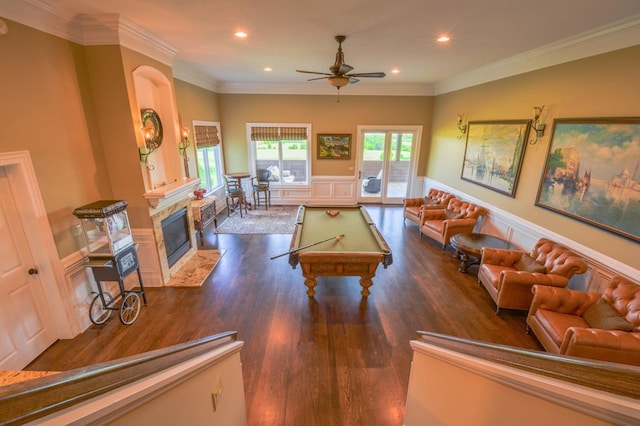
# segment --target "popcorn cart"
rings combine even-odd
[[[83,232],[87,245],[89,261],[87,266],[91,267],[97,286],[98,290],[91,304],[89,314],[91,322],[97,325],[104,324],[111,315],[112,311],[119,311],[120,321],[126,325],[130,325],[137,319],[140,309],[140,294],[145,305],[147,304],[137,254],[137,246],[133,240],[126,210],[128,202],[120,200],[101,200],[75,209],[73,214],[80,219]],[[124,286],[124,279],[134,271],[137,271],[140,287],[140,291],[127,291]],[[102,288],[102,282],[117,280],[120,294],[115,296]]]

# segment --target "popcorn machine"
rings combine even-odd
[[[87,266],[91,267],[97,286],[98,290],[91,304],[89,314],[91,322],[97,325],[105,323],[111,315],[112,311],[119,311],[120,321],[126,325],[130,325],[137,319],[140,308],[140,294],[146,306],[147,303],[137,256],[137,246],[133,240],[126,210],[128,203],[122,200],[101,200],[75,209],[73,214],[80,219],[82,229],[87,245],[89,261]],[[124,279],[134,271],[137,271],[140,287],[139,291],[125,290]],[[120,294],[115,296],[108,291],[103,289],[102,282],[117,281]]]

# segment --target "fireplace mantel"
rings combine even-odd
[[[200,178],[185,178],[180,180],[165,184],[143,194],[143,196],[148,202],[150,207],[154,209],[161,209],[167,206],[169,206],[183,199],[191,196],[194,190],[198,188],[200,184]]]

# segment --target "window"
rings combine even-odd
[[[266,169],[270,171],[270,180],[275,183],[288,184],[308,184],[310,151],[309,137],[310,133],[310,125],[247,123],[247,130],[251,147],[250,152],[255,170]]]
[[[201,187],[205,189],[209,193],[222,186],[222,151],[219,134],[219,122],[206,122],[194,121],[194,135],[196,146],[198,174],[201,180]]]

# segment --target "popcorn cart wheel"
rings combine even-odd
[[[112,311],[117,310],[119,314],[120,321],[125,325],[129,325],[135,322],[139,314],[141,305],[140,297],[137,292],[132,291],[126,292],[119,307],[115,306],[115,301],[113,296],[110,292],[104,291],[101,293],[97,293],[92,302],[89,313],[91,322],[96,325],[102,325],[110,318]]]
[[[96,294],[91,304],[89,314],[90,319],[93,324],[98,325],[102,325],[110,318],[114,301],[112,294],[106,291],[101,292],[103,293],[94,293]]]

